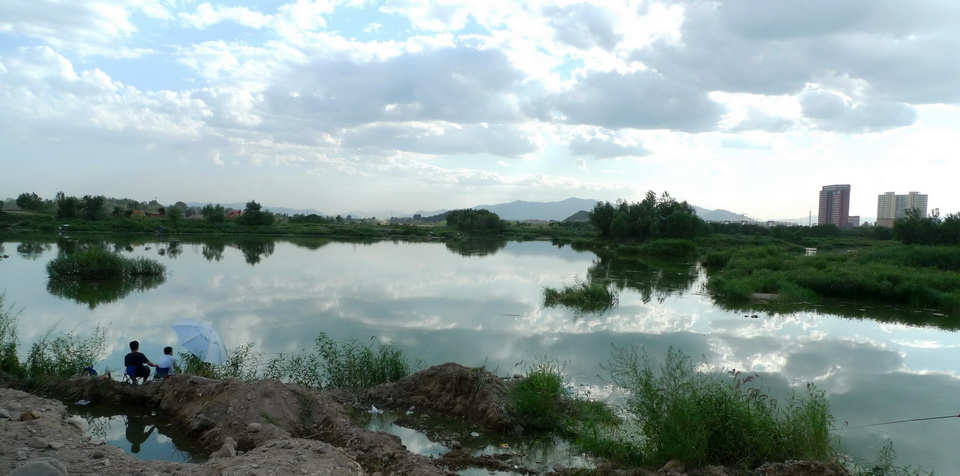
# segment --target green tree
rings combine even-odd
[[[173,229],[178,232],[179,230],[179,225],[183,218],[185,213],[181,207],[177,206],[171,206],[167,211],[166,218],[170,224]]]
[[[223,223],[226,219],[226,210],[222,205],[218,204],[217,205],[207,204],[199,211],[206,221],[210,223]]]
[[[80,208],[80,200],[73,196],[67,197],[62,191],[57,193],[55,201],[57,212],[57,218],[72,218],[76,217]]]
[[[101,219],[105,212],[105,206],[106,198],[101,195],[95,196],[85,195],[80,203],[84,218],[91,221]]]
[[[18,207],[24,210],[35,211],[40,211],[44,208],[45,204],[42,198],[35,193],[23,193],[18,196],[15,203]]]
[[[240,221],[243,224],[253,226],[268,226],[273,224],[275,220],[275,217],[273,213],[268,211],[262,210],[262,206],[258,203],[254,201],[250,201],[246,205],[244,212],[241,214]]]
[[[896,220],[893,228],[894,238],[905,244],[935,244],[937,240],[936,238],[937,220],[930,217],[924,217],[919,209],[909,209],[905,211],[905,216]]]
[[[641,202],[632,204],[619,199],[615,207],[608,202],[598,203],[591,212],[589,221],[598,231],[601,237],[621,241],[631,241],[642,242],[650,239],[665,238],[690,239],[709,232],[709,228],[705,222],[697,216],[693,207],[686,202],[678,202],[665,192],[658,198],[654,192],[648,191]]]
[[[474,231],[497,232],[505,230],[507,226],[506,222],[500,218],[497,214],[484,209],[461,209],[448,212],[446,220],[449,226],[465,231]]]

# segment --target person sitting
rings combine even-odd
[[[173,355],[173,348],[168,346],[163,349],[164,355],[158,360],[156,369],[154,379],[166,379],[173,375],[176,365],[176,360]]]
[[[158,367],[153,363],[143,354],[139,350],[139,342],[135,340],[129,343],[131,352],[126,355],[124,359],[124,364],[126,368],[126,375],[129,376],[134,386],[137,382],[137,379],[142,379],[142,383],[146,383],[147,379],[150,375],[150,371],[149,367]]]

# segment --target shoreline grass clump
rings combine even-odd
[[[288,354],[281,354],[267,363],[265,374],[266,378],[275,378],[314,388],[323,388],[328,387],[353,389],[364,388],[398,380],[410,374],[413,366],[405,356],[403,350],[392,345],[378,342],[365,345],[355,340],[342,342],[333,340],[325,333],[320,332],[315,339],[313,351]]]
[[[591,400],[577,396],[564,381],[562,366],[555,362],[541,358],[528,368],[526,376],[510,385],[507,395],[509,411],[527,431],[559,434],[571,440],[583,450],[603,455],[608,451],[609,440],[601,437],[617,426],[620,421],[612,408],[604,402]]]
[[[617,305],[618,299],[616,291],[606,284],[595,281],[587,282],[577,278],[574,284],[567,285],[560,289],[546,287],[543,292],[545,306],[552,307],[560,305],[572,308],[580,312],[597,313],[603,312],[611,309]]]
[[[711,465],[751,468],[766,462],[781,462],[792,459],[816,461],[832,461],[834,457],[829,431],[832,421],[825,394],[809,385],[802,396],[794,395],[782,404],[753,385],[751,377],[728,380],[716,374],[706,374],[696,370],[689,357],[671,348],[661,365],[635,347],[615,347],[610,364],[610,373],[614,383],[630,392],[626,408],[640,433],[634,441],[644,466],[658,467],[675,458],[692,467]]]
[[[823,298],[833,298],[903,304],[916,308],[933,308],[948,313],[960,313],[960,273],[933,267],[931,263],[943,260],[945,267],[953,267],[952,260],[960,260],[960,252],[945,249],[927,248],[890,247],[883,249],[811,256],[784,252],[772,246],[764,246],[733,251],[729,254],[710,254],[705,261],[709,274],[708,289],[715,298],[733,301],[747,301],[756,293],[776,294],[784,302],[808,302]]]
[[[23,372],[18,355],[18,349],[19,343],[17,334],[19,317],[22,311],[14,309],[13,305],[5,306],[5,294],[0,294],[0,371],[19,377],[23,377]]]
[[[47,264],[47,271],[50,278],[115,279],[134,277],[161,276],[166,272],[165,266],[157,261],[144,258],[128,258],[112,252],[101,246],[89,246],[84,249],[68,254],[62,254]]]
[[[89,337],[80,337],[74,330],[67,333],[57,332],[55,324],[36,340],[32,344],[26,360],[23,373],[29,385],[33,387],[41,387],[53,380],[63,379],[78,376],[84,373],[85,369],[96,367],[105,350],[105,330],[98,325]]]

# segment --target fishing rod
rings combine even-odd
[[[870,427],[884,425],[911,422],[930,420],[952,418],[960,418],[960,414],[956,415],[950,415],[931,417],[919,418],[902,420],[885,422],[858,426],[848,428],[854,429]]]

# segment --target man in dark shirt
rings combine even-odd
[[[124,359],[124,364],[126,368],[126,374],[130,377],[133,384],[136,384],[139,377],[145,384],[150,374],[150,367],[156,367],[156,364],[152,363],[146,356],[139,351],[139,341],[131,341],[129,345],[131,352],[126,355]]]

